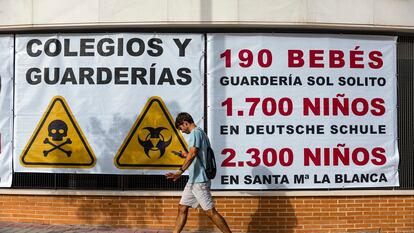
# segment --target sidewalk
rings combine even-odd
[[[87,226],[75,225],[48,225],[42,224],[24,223],[4,222],[0,222],[0,233],[170,233],[173,231],[159,230],[150,230],[140,229],[122,228],[100,227]],[[185,233],[190,233],[188,232],[182,232]],[[196,232],[199,233],[203,233],[203,232]],[[204,233],[208,233],[209,232],[204,232]]]

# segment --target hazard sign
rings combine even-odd
[[[23,166],[32,167],[44,167],[67,168],[91,168],[95,166],[96,162],[96,158],[85,137],[64,98],[60,96],[55,96],[50,103],[33,134],[20,157],[20,161]]]
[[[171,116],[163,101],[160,97],[152,96],[147,102],[134,124],[119,150],[114,160],[115,166],[122,169],[134,169],[138,168],[155,169],[174,169],[183,165],[184,159],[174,153],[174,151],[187,151],[187,145],[180,132],[175,127],[174,121]]]

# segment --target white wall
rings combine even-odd
[[[414,0],[0,0],[0,31],[8,31],[18,29],[64,28],[81,27],[135,26],[148,27],[167,26],[184,27],[188,26],[197,27],[265,27],[334,28],[370,29],[414,32]]]

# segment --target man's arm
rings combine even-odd
[[[198,150],[199,149],[195,147],[191,147],[188,153],[183,155],[187,158],[186,159],[182,166],[181,165],[181,169],[184,171],[187,170],[189,166],[190,166],[197,154]]]
[[[186,159],[181,167],[177,172],[173,173],[168,173],[165,175],[167,178],[168,179],[173,179],[173,181],[175,181],[179,179],[184,172],[184,171],[188,169],[188,168],[191,164],[196,156],[197,156],[198,148],[194,147],[191,147],[188,153],[182,152]]]

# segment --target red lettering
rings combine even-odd
[[[359,147],[361,148],[356,148],[352,153],[352,160],[355,165],[362,166],[366,165],[369,161],[369,153],[366,148]],[[360,158],[361,156],[359,155],[362,155],[362,161]]]
[[[351,105],[352,111],[356,116],[363,116],[367,114],[369,107],[368,101],[366,99],[360,98],[356,98],[352,103]],[[361,107],[357,107],[360,105],[361,105]]]
[[[310,148],[304,148],[304,166],[310,166],[310,160],[312,160],[312,163],[316,166],[320,166],[321,164],[321,148],[315,148],[316,152],[315,154],[313,153],[312,152]]]
[[[376,98],[369,100],[362,98],[358,98],[351,100],[348,98],[316,98],[312,99],[308,98],[303,98],[303,115],[306,116],[312,115],[317,116],[335,116],[342,115],[347,116],[351,113],[357,116],[364,116],[370,112],[373,116],[380,116],[384,115],[386,110],[385,105],[385,101],[380,98]],[[344,97],[344,94],[338,94],[339,97]]]
[[[343,165],[348,166],[350,165],[349,156],[349,148],[344,148],[342,153],[341,149],[337,148],[334,148],[333,151],[333,165],[336,166],[340,165],[339,162],[340,159],[342,164]],[[340,147],[344,147],[346,145],[344,144],[339,144],[336,146]]]
[[[373,157],[378,158],[376,159],[371,159],[371,162],[375,165],[380,166],[385,164],[387,160],[386,157],[385,153],[385,149],[380,147],[377,147],[373,149],[372,152]]]
[[[370,163],[370,161],[373,165],[380,166],[386,164],[387,160],[384,148],[378,147],[374,148],[370,151],[366,148],[362,147],[352,148],[345,147],[345,144],[338,144],[336,148],[304,148],[304,166],[350,166],[351,164],[359,166],[364,166]]]
[[[320,98],[315,98],[314,104],[311,99],[307,98],[304,98],[303,101],[303,114],[304,116],[308,116],[310,111],[315,115],[320,115],[321,113],[320,108],[321,110]]]
[[[345,65],[344,56],[344,52],[340,50],[331,50],[329,53],[329,64],[330,68],[343,68]]]
[[[299,50],[288,50],[288,67],[303,67],[305,62],[304,62],[303,58],[304,54],[303,51]]]
[[[375,116],[381,116],[385,113],[385,109],[386,110],[384,105],[385,101],[383,99],[379,98],[375,98],[371,100],[371,104],[374,109],[375,107],[375,110],[371,110],[371,113]]]
[[[369,53],[369,59],[374,62],[368,62],[370,68],[375,69],[379,69],[383,66],[382,53],[379,51],[373,51]]]
[[[323,68],[324,66],[323,62],[319,63],[317,62],[319,61],[323,61],[323,57],[324,51],[322,50],[310,50],[309,53],[309,58],[310,68]]]
[[[365,68],[367,66],[372,69],[379,69],[383,67],[383,56],[382,52],[378,51],[374,51],[368,52],[361,50],[359,50],[361,46],[356,46],[354,50],[349,51],[335,50],[321,50],[315,49],[307,51],[297,50],[288,50],[288,67],[292,67],[297,68],[307,66],[310,68],[323,68],[327,67],[332,68],[342,68],[346,67],[350,68],[359,69]],[[304,58],[306,52],[309,59],[308,64],[305,64]],[[345,59],[345,54],[349,54],[349,58]],[[368,58],[363,56],[368,53]]]
[[[350,51],[350,68],[364,68],[364,64],[359,63],[357,62],[363,61],[363,56],[364,52],[362,51],[358,51],[356,50],[360,48],[359,47],[358,45],[355,49],[355,50]]]

